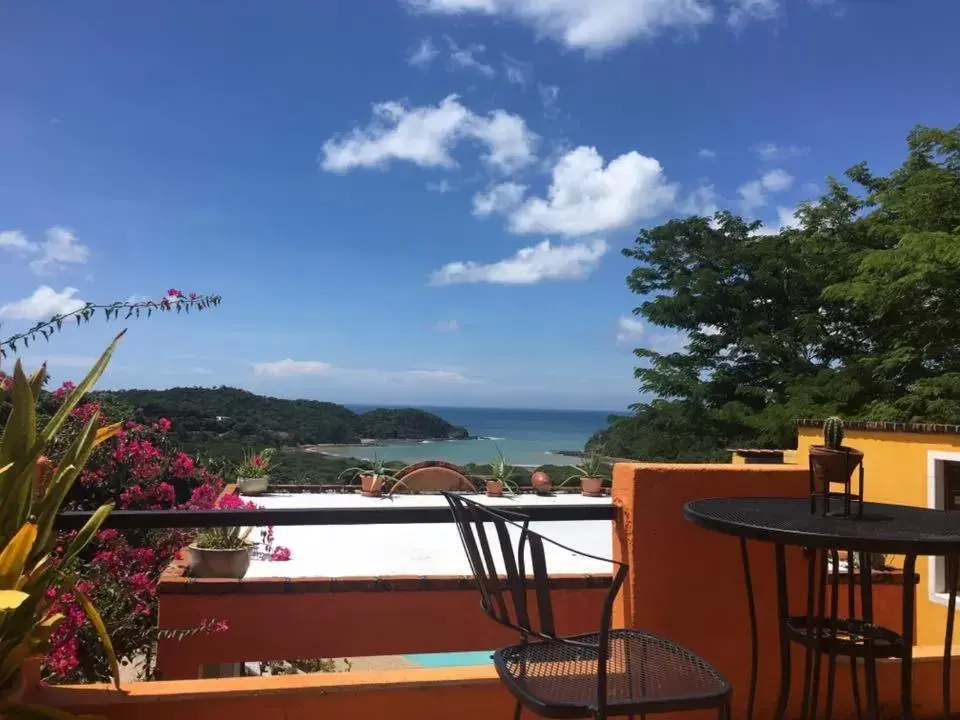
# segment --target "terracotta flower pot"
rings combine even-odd
[[[541,471],[537,471],[532,474],[531,479],[531,484],[535,492],[542,494],[547,494],[551,492],[552,486],[552,481],[549,475]]]
[[[269,476],[262,476],[258,477],[241,477],[237,479],[237,486],[241,494],[253,496],[261,494],[267,491],[269,482]]]
[[[250,565],[252,549],[252,545],[237,549],[218,549],[200,548],[194,543],[187,547],[188,560],[191,576],[199,578],[229,578],[242,579]]]
[[[361,489],[362,495],[370,497],[380,496],[382,492],[384,483],[384,477],[380,475],[365,474],[360,476],[361,484]]]
[[[599,477],[580,477],[582,495],[590,497],[598,497],[602,495],[603,491],[603,478]]]
[[[493,497],[498,497],[503,495],[504,489],[504,484],[501,480],[495,479],[488,479],[486,482],[486,495]]]
[[[810,463],[813,470],[815,489],[822,491],[830,491],[830,483],[842,484],[848,481],[857,467],[862,463],[863,453],[855,448],[843,446],[837,451],[820,445],[810,447]]]

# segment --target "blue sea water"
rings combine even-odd
[[[481,651],[457,652],[404,655],[404,657],[422,667],[428,668],[457,667],[489,665],[492,661],[493,651]]]
[[[369,459],[375,454],[385,460],[397,460],[412,462],[434,459],[458,464],[487,462],[496,457],[498,447],[510,464],[533,466],[544,464],[574,464],[577,459],[550,453],[555,450],[581,450],[591,435],[606,426],[608,418],[613,412],[593,411],[538,410],[474,408],[422,407],[421,409],[434,413],[455,425],[465,427],[475,439],[460,441],[425,441],[421,443],[396,443],[374,446],[345,446],[331,451],[337,454]],[[362,412],[373,408],[365,406],[349,406],[353,411]]]

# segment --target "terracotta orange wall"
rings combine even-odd
[[[864,496],[869,501],[927,507],[928,453],[932,451],[960,452],[960,435],[942,433],[916,433],[881,431],[868,431],[849,429],[846,433],[845,443],[864,452]],[[917,558],[916,569],[919,578],[917,597],[917,643],[922,644],[942,644],[944,639],[946,616],[946,607],[930,599],[928,587],[930,581],[928,558]],[[807,467],[810,445],[822,443],[822,432],[817,428],[798,428],[798,462]],[[894,564],[900,563],[900,558],[892,558]]]
[[[123,694],[103,686],[71,686],[43,688],[25,697],[28,702],[48,704],[76,714],[90,714],[113,720],[219,720],[313,720],[320,718],[335,720],[482,720],[511,717],[513,701],[489,667],[305,675],[284,677],[137,683],[125,686]],[[940,691],[941,665],[937,659],[914,663],[914,708],[917,718],[941,718]],[[880,662],[877,667],[883,717],[897,716],[899,665],[895,662]],[[834,716],[838,720],[855,717],[850,710],[848,668],[841,665],[838,669],[837,699]],[[715,714],[692,713],[680,716],[688,720],[715,719]],[[953,684],[960,684],[960,663],[953,663]],[[771,717],[759,712],[754,717]],[[528,711],[523,718],[533,717]],[[742,709],[734,714],[742,717]]]
[[[158,671],[165,680],[197,678],[200,664],[245,661],[404,654],[491,649],[516,642],[519,636],[490,620],[481,610],[478,590],[472,589],[456,590],[431,590],[304,593],[249,595],[173,594],[160,596],[160,628],[187,628],[197,626],[205,617],[228,621],[228,632],[161,641],[158,651]],[[572,634],[596,630],[606,590],[602,588],[554,589],[554,613],[559,631]]]
[[[630,584],[619,603],[620,618],[626,625],[650,630],[682,643],[712,662],[734,686],[734,716],[743,718],[750,678],[750,638],[746,595],[738,539],[702,529],[683,519],[683,508],[688,501],[710,497],[743,496],[807,497],[808,479],[806,467],[782,465],[662,465],[624,464],[615,466],[613,497],[621,512],[614,552],[631,566]],[[760,656],[755,717],[770,717],[775,710],[779,676],[779,644],[773,544],[750,542],[748,548],[757,607]],[[805,562],[799,549],[787,548],[787,571],[791,613],[801,614],[806,599]],[[798,647],[793,652],[794,683],[789,714],[798,715],[803,653]],[[893,621],[900,607],[896,592],[884,591],[888,600],[878,606],[878,619]]]

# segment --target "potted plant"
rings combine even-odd
[[[608,469],[602,455],[602,450],[596,448],[583,455],[581,464],[574,466],[575,473],[563,481],[561,488],[573,479],[580,479],[582,495],[589,497],[598,497],[602,495],[604,481],[608,475]]]
[[[122,332],[46,423],[38,428],[37,407],[42,402],[43,386],[47,376],[45,365],[28,379],[19,360],[11,377],[0,376],[0,397],[8,410],[0,441],[0,615],[0,717],[54,716],[48,709],[18,704],[24,681],[23,665],[49,652],[51,633],[65,617],[51,610],[56,600],[64,594],[72,594],[100,637],[115,683],[119,688],[119,665],[101,616],[84,593],[73,562],[94,537],[114,506],[107,504],[98,508],[80,531],[67,541],[54,530],[54,521],[77,477],[81,474],[95,448],[121,431],[121,422],[100,427],[99,412],[93,412],[55,464],[45,456],[56,445],[58,432],[105,369]]]
[[[844,484],[849,481],[854,470],[862,463],[863,453],[855,448],[843,445],[844,433],[843,421],[838,417],[830,417],[823,423],[824,445],[813,445],[810,449],[810,462],[815,481],[815,486],[822,489],[825,493],[829,493],[831,484]]]
[[[534,490],[538,494],[549,494],[552,489],[552,480],[549,475],[545,472],[538,470],[531,475],[531,484]]]
[[[243,495],[259,495],[267,490],[269,482],[269,473],[272,456],[277,452],[275,448],[267,448],[258,453],[252,452],[245,452],[242,461],[236,466],[237,480],[237,487]]]
[[[497,457],[490,462],[490,475],[484,478],[487,496],[498,497],[503,495],[505,489],[512,493],[516,493],[517,485],[512,480],[516,468],[510,465],[506,460],[498,446],[497,449]]]
[[[369,497],[379,497],[389,485],[397,482],[395,476],[388,468],[387,464],[375,453],[369,467],[352,467],[345,470],[337,477],[341,478],[350,472],[355,479],[359,477],[362,495]]]
[[[249,566],[254,543],[248,540],[253,527],[221,527],[219,528],[207,528],[201,531],[187,549],[189,567],[192,576],[200,578],[243,578]]]

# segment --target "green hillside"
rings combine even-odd
[[[391,439],[454,439],[468,437],[467,429],[452,425],[433,413],[412,409],[380,409],[358,414],[338,404],[311,400],[292,400],[261,396],[237,388],[222,387],[218,388],[174,388],[166,390],[130,390],[98,392],[94,394],[113,417],[130,417],[149,424],[164,416],[172,422],[171,439],[185,451],[209,457],[238,458],[243,449],[269,446],[284,447],[331,443],[357,443],[362,438]]]

